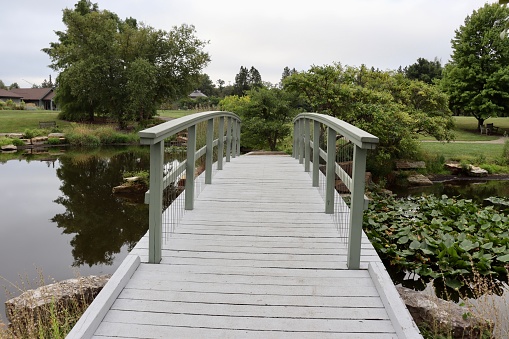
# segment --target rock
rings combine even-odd
[[[476,166],[470,165],[469,166],[468,175],[471,176],[479,177],[483,177],[488,175],[488,171]]]
[[[148,188],[143,184],[134,182],[130,183],[123,184],[119,186],[113,187],[112,192],[112,193],[117,194],[141,194],[146,192]]]
[[[417,161],[401,160],[397,160],[395,164],[397,169],[403,170],[418,169],[422,169],[426,168],[426,165],[424,161]]]
[[[31,139],[32,144],[38,144],[45,143],[48,139],[48,137],[46,136],[41,136],[39,137],[35,137]]]
[[[433,296],[418,292],[400,286],[396,286],[398,291],[417,325],[430,325],[452,335],[452,338],[481,338],[480,333],[482,329],[493,329],[493,323],[488,320],[470,315],[468,308],[459,306],[455,303],[446,301]],[[464,316],[469,313],[469,316]]]
[[[457,163],[447,163],[443,165],[445,166],[444,167],[450,171],[451,173],[455,175],[460,174],[462,173],[463,169],[462,165]]]
[[[34,317],[43,321],[49,316],[49,311],[50,307],[56,307],[58,311],[85,303],[89,305],[102,289],[109,279],[111,275],[103,275],[101,276],[89,276],[66,280],[40,287],[36,289],[26,291],[19,296],[11,299],[5,302],[5,307],[7,318],[14,328],[18,328],[27,322],[26,317]]]
[[[17,150],[17,146],[13,145],[14,144],[11,144],[7,145],[1,146],[1,150],[4,151],[15,151]]]
[[[425,176],[421,174],[415,174],[417,175],[412,175],[407,178],[408,182],[410,186],[428,186],[433,185],[433,184],[430,179]]]
[[[136,182],[140,181],[140,177],[136,176],[132,177],[128,177],[124,178],[124,181],[129,182]]]
[[[20,139],[24,136],[23,135],[22,133],[8,133],[7,136],[8,138],[12,138]]]
[[[51,133],[46,137],[51,138],[65,138],[65,137],[64,133]]]

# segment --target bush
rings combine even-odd
[[[46,131],[42,129],[25,129],[23,133],[23,137],[27,139],[30,139],[38,136],[42,136],[46,134]]]
[[[60,139],[59,138],[55,138],[51,137],[53,138],[48,138],[47,143],[51,145],[57,145],[62,143]]]
[[[509,165],[509,140],[506,140],[504,144],[503,152],[502,156],[506,163]]]

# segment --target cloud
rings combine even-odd
[[[259,0],[255,2],[244,2],[229,0],[199,0],[179,1],[153,0],[149,2],[140,0],[124,0],[120,1],[98,1],[100,9],[107,9],[118,14],[122,18],[131,17],[159,29],[170,30],[173,26],[185,23],[195,25],[199,38],[210,42],[206,49],[212,60],[205,71],[213,81],[220,79],[233,82],[241,66],[256,67],[264,80],[277,83],[285,66],[305,71],[312,64],[320,65],[335,62],[357,66],[364,64],[382,69],[394,69],[412,64],[420,57],[431,59],[438,57],[444,64],[449,59],[454,32],[464,21],[465,17],[484,5],[485,0],[361,0],[353,1],[339,0],[289,1]],[[5,52],[0,54],[1,79],[7,84],[29,78],[39,83],[50,74],[57,75],[48,68],[49,58],[40,50],[56,39],[53,31],[64,29],[61,19],[63,7],[73,8],[74,2],[66,0],[53,0],[49,2],[41,2],[37,0],[17,0],[3,5],[5,12],[0,23],[0,38]]]

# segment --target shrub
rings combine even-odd
[[[53,138],[48,138],[47,143],[51,145],[56,145],[61,144],[61,140],[59,138],[55,138],[51,137]]]
[[[503,152],[502,156],[506,163],[509,164],[509,140],[506,140],[504,144]]]
[[[27,139],[30,139],[35,137],[44,135],[46,134],[45,130],[41,129],[25,129],[23,133],[23,137]]]

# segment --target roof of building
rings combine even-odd
[[[190,94],[189,95],[190,98],[207,97],[207,95],[203,94],[200,90],[196,90],[194,91]]]
[[[54,97],[54,93],[53,88],[19,88],[17,89],[12,89],[11,92],[15,93],[22,96],[21,97],[26,101],[27,100],[50,100]]]
[[[22,96],[11,91],[6,90],[2,89],[0,89],[0,98],[14,98],[18,99],[22,98]]]

